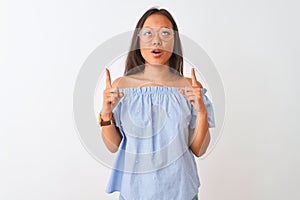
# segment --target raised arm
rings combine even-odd
[[[103,122],[104,121],[108,121],[112,119],[113,115],[112,111],[119,101],[124,95],[121,91],[120,93],[117,87],[116,87],[120,79],[121,78],[117,78],[111,85],[111,82],[110,73],[108,69],[106,69],[106,87],[103,93],[103,106],[101,111],[99,114],[98,119],[99,125],[102,117]],[[116,127],[114,123],[113,123],[109,125],[105,125],[101,126],[103,140],[106,146],[110,152],[115,153],[118,149],[120,143],[122,139],[122,136],[118,127]]]

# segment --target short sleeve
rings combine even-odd
[[[213,128],[215,127],[215,123],[213,107],[211,102],[207,96],[206,95],[207,90],[206,88],[202,88],[202,96],[204,103],[205,106],[207,110],[208,118],[208,124],[209,128]],[[191,110],[192,115],[190,123],[189,128],[194,129],[196,125],[196,121],[197,113],[196,108],[195,110],[194,106],[190,106],[192,107],[192,112]]]

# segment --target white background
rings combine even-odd
[[[214,62],[222,78],[226,95],[226,118],[222,136],[213,152],[206,159],[198,160],[199,173],[202,184],[199,191],[199,197],[203,200],[275,200],[284,199],[295,200],[300,198],[299,190],[300,172],[299,151],[297,147],[300,138],[299,119],[300,107],[297,103],[300,98],[299,80],[299,26],[299,1],[258,0],[242,1],[235,0],[223,1],[154,1],[150,3],[146,1],[57,1],[43,1],[33,0],[25,1],[7,0],[0,3],[0,57],[1,70],[0,77],[1,96],[0,155],[0,199],[7,200],[27,199],[32,200],[82,200],[117,199],[118,193],[106,194],[104,190],[108,179],[110,170],[93,159],[82,145],[75,129],[72,110],[74,84],[81,66],[90,53],[103,42],[117,34],[132,30],[143,13],[152,6],[160,6],[166,8],[174,15],[179,27],[179,31],[197,42],[208,54]]]

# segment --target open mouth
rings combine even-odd
[[[154,57],[158,57],[161,56],[162,52],[162,50],[158,49],[153,49],[151,52]]]

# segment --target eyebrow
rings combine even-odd
[[[155,28],[168,28],[173,29],[171,27],[167,26],[162,26],[160,27],[153,27]],[[146,28],[153,28],[149,26],[148,26],[143,27]]]

